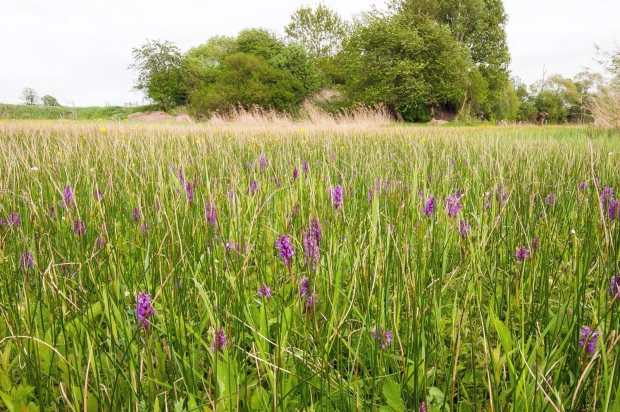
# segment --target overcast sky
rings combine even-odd
[[[282,32],[292,13],[301,5],[315,5],[317,0],[201,0],[177,0],[173,2],[157,0],[109,0],[102,2],[83,0],[5,0],[2,5],[0,30],[0,103],[20,103],[19,96],[24,87],[32,87],[41,95],[49,94],[57,98],[61,104],[73,103],[78,106],[111,104],[115,105],[142,100],[142,95],[131,91],[134,75],[126,68],[131,62],[131,50],[149,39],[171,40],[184,50],[201,43],[213,35],[234,35],[245,27],[265,27]],[[614,41],[620,42],[620,0],[503,0],[509,19],[507,30],[512,60],[511,71],[525,82],[530,83],[540,78],[545,67],[548,74],[557,73],[571,77],[582,70],[583,66],[595,67],[594,42],[609,50],[614,48]],[[375,4],[381,8],[385,0],[323,0],[347,19]]]

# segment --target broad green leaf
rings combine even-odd
[[[382,391],[387,403],[391,408],[397,412],[405,412],[405,406],[401,396],[401,390],[400,385],[390,378],[386,378],[383,383],[383,387]]]

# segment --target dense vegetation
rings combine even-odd
[[[385,11],[373,10],[363,13],[352,22],[345,21],[327,6],[303,7],[293,13],[284,38],[267,29],[245,29],[234,37],[216,36],[184,53],[169,41],[151,41],[133,50],[134,62],[131,67],[137,74],[136,89],[143,90],[149,98],[167,108],[177,105],[186,105],[191,113],[198,116],[227,111],[236,106],[248,109],[255,107],[297,113],[301,105],[323,88],[336,89],[335,98],[320,106],[331,113],[361,105],[372,106],[380,104],[388,108],[395,119],[422,122],[441,117],[463,121],[476,120],[536,122],[542,120],[548,123],[582,123],[592,121],[591,106],[594,94],[604,82],[600,74],[584,72],[571,79],[552,74],[528,86],[509,73],[510,55],[506,39],[505,27],[508,19],[501,0],[468,0],[457,2],[446,0],[392,0]]]
[[[335,410],[430,411],[619,410],[618,298],[619,214],[617,160],[620,150],[618,136],[584,128],[344,128],[239,128],[228,126],[80,122],[0,121],[0,402],[7,410],[230,410]]]

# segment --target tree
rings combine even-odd
[[[35,105],[38,103],[39,97],[36,91],[29,87],[25,87],[27,88],[24,88],[21,94],[20,99],[27,105]]]
[[[48,95],[46,95],[42,97],[41,100],[42,101],[44,106],[60,106],[59,101],[58,103],[57,99],[52,96]]]
[[[392,14],[373,13],[366,16],[364,21],[356,26],[351,36],[345,43],[346,90],[353,101],[359,102],[369,105],[384,103],[391,109],[396,118],[400,117],[412,121],[426,121],[432,115],[434,108],[444,105],[459,108],[466,96],[468,85],[468,70],[472,67],[468,49],[453,38],[448,25],[440,24],[428,15],[406,11]]]
[[[303,85],[307,93],[313,93],[317,92],[328,84],[327,78],[310,57],[305,48],[301,44],[291,43],[269,61],[270,65],[278,69],[288,72]]]
[[[270,60],[284,49],[284,44],[274,32],[260,28],[244,29],[239,33],[235,41],[228,50],[228,55],[240,53],[250,54],[261,57],[266,60]]]
[[[186,54],[185,58],[194,59],[204,68],[207,69],[218,67],[223,61],[226,56],[229,55],[236,41],[235,37],[225,36],[213,36],[204,43],[196,47],[191,48]]]
[[[183,58],[179,48],[169,41],[147,40],[147,43],[138,48],[134,48],[132,52],[134,63],[128,67],[138,74],[134,88],[138,90],[144,91],[147,97],[160,104],[167,110],[171,106],[177,104],[186,100],[186,94],[183,89],[183,75],[182,66]]]
[[[267,109],[285,110],[292,111],[301,101],[306,93],[302,83],[294,78],[289,72],[272,67],[263,57],[244,53],[237,53],[227,57],[217,70],[214,81],[194,91],[190,96],[191,108],[195,113],[206,114],[219,110],[228,110],[239,104],[246,109],[257,106]]]
[[[319,3],[315,11],[310,7],[302,7],[296,10],[291,16],[291,22],[285,28],[285,32],[289,39],[303,45],[315,59],[324,59],[333,56],[341,50],[343,40],[347,35],[350,29],[349,23],[342,19],[337,12]]]
[[[418,15],[428,15],[441,24],[447,24],[455,40],[465,45],[470,51],[472,61],[488,85],[488,95],[486,101],[486,111],[497,105],[497,100],[504,97],[509,84],[508,69],[510,57],[505,29],[508,20],[501,0],[393,0],[390,6],[401,14]]]

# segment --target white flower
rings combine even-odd
[[[571,229],[571,233],[574,234],[576,234],[576,231],[573,229]]]
[[[125,293],[124,293],[126,297],[129,297],[130,296],[130,292],[129,291],[125,291]]]
[[[38,171],[39,169],[38,167],[34,166],[29,169],[32,171]]]

